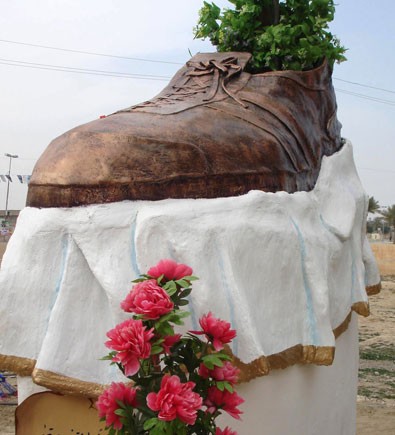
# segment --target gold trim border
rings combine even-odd
[[[376,295],[376,294],[380,293],[382,286],[380,280],[380,282],[374,285],[368,286],[366,287],[366,291],[368,296]]]
[[[267,356],[262,356],[248,363],[244,363],[240,359],[233,355],[229,347],[226,347],[226,351],[232,358],[232,363],[240,369],[239,383],[246,382],[258,377],[266,375],[272,370],[279,369],[283,369],[296,364],[332,365],[335,353],[335,347],[329,346],[318,346],[298,344],[281,352]],[[83,381],[78,379],[61,375],[53,372],[35,368],[36,360],[13,356],[0,355],[0,369],[12,371],[22,376],[32,376],[33,381],[37,384],[59,393],[77,396],[82,396],[96,399],[103,391],[107,387],[104,385]],[[351,308],[350,312],[342,323],[333,330],[333,335],[337,338],[346,331],[351,320],[351,316],[353,311],[365,317],[369,315],[369,302],[356,302]],[[381,283],[366,287],[366,291],[369,296],[379,293],[381,289]]]
[[[107,386],[101,384],[84,381],[75,378],[64,376],[50,371],[34,368],[32,375],[32,379],[34,383],[47,388],[55,392],[76,396],[82,396],[95,399],[104,391]]]
[[[20,357],[9,355],[4,355],[0,354],[0,366],[1,370],[10,371],[14,372],[21,376],[30,376],[32,373],[36,363],[36,360]]]

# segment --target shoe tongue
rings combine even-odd
[[[234,59],[234,63],[240,66],[243,71],[244,69],[247,63],[248,63],[252,56],[250,53],[244,52],[217,52],[213,53],[199,53],[192,57],[187,63],[187,65],[191,63],[197,63],[204,62],[202,63],[213,61],[220,63],[225,63],[225,61],[230,61]]]

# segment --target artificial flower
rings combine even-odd
[[[192,382],[181,383],[180,378],[175,375],[172,376],[166,375],[162,378],[161,387],[158,393],[151,392],[147,396],[147,406],[154,411],[159,411],[158,418],[165,421],[171,421],[177,418],[187,424],[192,425],[195,423],[197,416],[197,411],[202,407],[202,397],[197,393],[192,391],[196,384]]]
[[[170,312],[174,307],[174,305],[166,291],[158,285],[156,280],[153,279],[149,280],[143,281],[135,285],[125,299],[121,303],[121,308],[126,312],[130,312],[144,315],[144,318],[152,320],[156,319]]]
[[[171,350],[171,347],[175,344],[181,339],[182,335],[180,334],[173,334],[175,335],[167,336],[165,337],[163,342],[161,344],[164,350],[164,353],[169,354]]]
[[[225,361],[222,367],[217,367],[216,365],[214,369],[209,369],[201,362],[198,372],[199,375],[207,380],[210,377],[217,381],[227,381],[233,385],[237,383],[238,377],[241,371],[237,367],[233,366],[229,361]]]
[[[190,331],[195,334],[199,334],[201,335],[205,334],[209,341],[211,341],[215,350],[217,351],[222,350],[225,344],[231,342],[236,335],[236,331],[231,329],[231,326],[229,322],[215,318],[210,311],[209,313],[201,317],[199,321],[201,327],[203,331]]]
[[[107,332],[107,336],[111,339],[104,344],[111,349],[117,351],[117,354],[111,359],[115,362],[119,362],[123,366],[126,376],[131,376],[138,372],[140,365],[139,360],[150,357],[151,347],[150,339],[154,336],[153,328],[148,330],[143,324],[141,320],[128,319],[118,325],[113,329]]]
[[[186,276],[192,275],[193,271],[190,267],[184,264],[177,263],[173,260],[169,259],[164,259],[159,261],[157,265],[150,268],[146,274],[153,278],[158,278],[163,275],[168,280],[178,280]]]
[[[113,382],[109,388],[108,388],[100,395],[96,404],[100,418],[105,418],[107,427],[113,425],[114,429],[120,430],[123,426],[118,415],[114,412],[119,408],[119,402],[133,407],[137,407],[136,394],[136,389],[130,387],[122,383],[117,383]]]
[[[208,389],[208,394],[207,398],[204,403],[207,407],[207,411],[213,414],[219,409],[222,409],[236,419],[240,419],[240,415],[242,412],[236,407],[245,401],[235,392],[231,393],[225,389],[224,391],[220,391],[217,387],[213,386]]]

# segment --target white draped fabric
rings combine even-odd
[[[238,332],[231,351],[246,364],[264,356],[274,355],[298,345],[330,348],[336,345],[333,331],[342,324],[355,306],[368,303],[365,287],[378,284],[379,276],[365,238],[367,199],[355,169],[351,145],[348,141],[339,152],[323,159],[320,174],[313,191],[296,193],[252,191],[239,197],[208,199],[171,199],[160,201],[133,201],[73,208],[53,209],[26,208],[22,211],[4,257],[0,274],[0,361],[9,364],[30,361],[41,384],[51,386],[45,379],[46,373],[63,377],[66,383],[80,382],[103,384],[121,378],[117,369],[100,360],[108,351],[104,345],[106,332],[126,317],[118,305],[131,287],[130,282],[164,257],[190,265],[200,280],[195,283],[190,305],[192,313],[189,327],[198,328],[198,317],[210,310],[218,317],[229,320]]]

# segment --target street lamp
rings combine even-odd
[[[18,155],[14,155],[7,153],[4,154],[4,155],[9,158],[9,165],[8,174],[7,181],[8,179],[6,196],[5,215],[5,219],[7,219],[8,211],[8,207],[9,189],[10,179],[11,169],[12,159],[14,158],[18,158]]]

